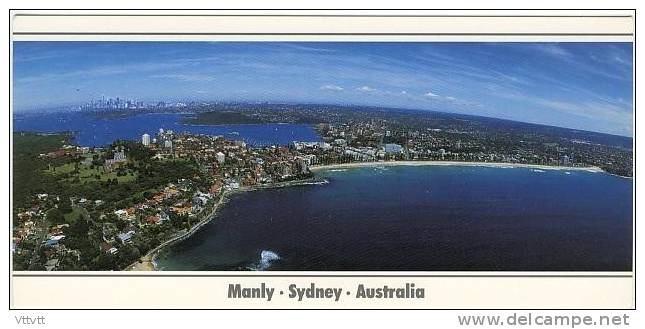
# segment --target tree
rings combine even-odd
[[[58,209],[63,213],[70,213],[72,210],[71,203],[68,197],[61,197],[61,198]]]
[[[116,258],[114,255],[103,253],[99,254],[99,255],[96,260],[96,264],[95,265],[97,270],[119,270],[118,265],[116,262]]]
[[[123,220],[117,220],[117,221],[113,223],[115,223],[117,227],[120,231],[125,229],[127,225],[127,222]]]
[[[51,222],[55,224],[61,224],[65,222],[65,220],[63,214],[60,210],[56,208],[51,208],[46,214],[46,218]]]

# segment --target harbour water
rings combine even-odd
[[[191,237],[162,251],[156,261],[160,270],[342,270],[361,271],[382,270],[405,271],[629,271],[632,263],[632,180],[601,173],[578,171],[460,166],[402,166],[396,167],[340,169],[317,172],[330,183],[263,190],[236,194],[218,212],[214,219]]]
[[[74,132],[74,141],[78,144],[84,146],[103,146],[109,144],[118,139],[140,140],[141,136],[146,133],[152,136],[161,128],[179,133],[184,132],[211,135],[221,135],[234,140],[243,140],[249,144],[258,146],[267,145],[285,145],[295,141],[317,141],[321,140],[311,125],[297,124],[239,124],[217,125],[212,126],[186,124],[182,122],[183,115],[175,113],[156,113],[132,115],[113,118],[100,118],[89,114],[73,113],[45,113],[47,114],[14,115],[13,122],[13,130],[49,133],[65,131]]]

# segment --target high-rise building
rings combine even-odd
[[[142,137],[142,143],[145,147],[146,146],[150,145],[150,135],[146,134],[143,134]]]

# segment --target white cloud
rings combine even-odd
[[[455,97],[449,96],[444,97],[448,100],[453,101],[457,100],[456,99]]]
[[[570,57],[572,54],[568,51],[562,47],[557,44],[553,43],[547,43],[543,44],[534,44],[529,47],[542,53],[550,56],[563,58],[564,57]]]
[[[276,46],[287,48],[289,48],[293,50],[310,52],[331,53],[335,52],[335,50],[319,47],[306,46],[304,45],[293,43],[280,43]]]
[[[166,79],[173,79],[188,82],[206,82],[215,80],[215,77],[213,76],[201,74],[159,74],[150,76],[153,78]]]
[[[372,92],[376,91],[376,89],[368,86],[362,86],[356,89],[359,91],[364,92]]]
[[[344,88],[340,86],[336,85],[328,84],[329,85],[324,85],[320,87],[320,90],[329,91],[340,91],[344,90]]]

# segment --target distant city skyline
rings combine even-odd
[[[104,97],[118,97],[140,101],[159,101],[288,102],[346,104],[422,109],[492,117],[628,136],[632,136],[632,43],[435,43],[223,42],[13,42],[13,106],[16,113],[61,106],[79,105]]]

